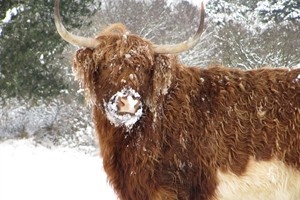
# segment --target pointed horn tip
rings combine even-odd
[[[170,45],[155,45],[154,43],[153,48],[154,52],[158,54],[171,54],[180,53],[188,50],[194,47],[198,43],[203,32],[204,26],[204,20],[205,16],[204,3],[205,2],[201,1],[200,14],[200,23],[198,27],[198,29],[195,35],[182,42],[178,44]]]
[[[62,23],[61,17],[59,11],[59,0],[55,0],[54,5],[54,19],[56,28],[58,32],[62,39],[71,44],[75,46],[95,48],[99,43],[100,42],[93,38],[88,38],[75,35],[71,33],[67,30],[66,29]]]

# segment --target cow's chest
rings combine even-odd
[[[274,159],[270,161],[262,161],[258,162],[253,160],[250,161],[245,174],[241,176],[237,176],[234,174],[229,172],[223,173],[225,172],[218,171],[218,180],[219,182],[216,193],[216,200],[230,200],[234,199],[253,200],[300,200],[300,172],[294,168],[286,166],[285,164],[277,160]]]

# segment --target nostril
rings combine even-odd
[[[119,97],[117,101],[118,111],[119,114],[129,114],[134,115],[136,113],[140,106],[140,100],[131,96],[132,95],[130,95],[123,97]]]
[[[121,109],[119,108],[125,106],[126,101],[125,103],[124,98],[125,97],[119,97],[117,101],[118,109]]]

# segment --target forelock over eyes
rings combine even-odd
[[[140,65],[146,65],[151,66],[153,63],[153,53],[151,49],[151,43],[138,37],[134,35],[112,35],[108,36],[104,35],[99,37],[100,42],[99,46],[95,49],[94,56],[94,60],[96,64],[110,63],[121,64],[125,64],[132,65],[130,64],[140,63]],[[114,62],[118,61],[118,63]]]

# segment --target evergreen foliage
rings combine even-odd
[[[267,23],[268,22],[273,21],[277,23],[280,23],[285,21],[300,22],[300,1],[298,0],[265,0],[263,1],[259,1],[257,5],[258,5],[257,10],[262,21]]]
[[[53,20],[53,1],[6,1],[1,1],[1,17],[5,17],[4,13],[6,13],[5,9],[10,9],[11,15],[7,14],[8,19],[3,20],[1,25],[0,46],[0,92],[2,100],[5,98],[16,97],[20,99],[33,99],[46,98],[58,95],[63,89],[67,89],[67,85],[64,78],[65,74],[60,63],[56,61],[54,56],[62,53],[66,44],[60,38],[56,31]],[[79,27],[82,21],[79,14],[84,15],[93,14],[93,10],[90,10],[90,3],[93,3],[93,0],[85,1],[80,3],[75,1],[67,0],[61,1],[62,12],[64,12],[65,20],[68,25],[74,27]]]

